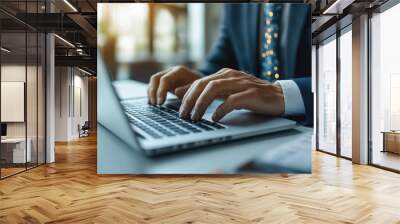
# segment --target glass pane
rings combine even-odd
[[[26,86],[27,90],[26,97],[27,97],[26,101],[27,107],[26,106],[27,116],[27,141],[28,145],[27,150],[31,150],[30,157],[32,157],[28,160],[27,167],[29,168],[37,166],[38,154],[38,141],[37,137],[38,127],[38,85],[38,34],[35,30],[27,29],[27,75]],[[31,2],[27,2],[27,6],[26,13],[38,13],[39,9],[38,1],[33,1]],[[33,17],[33,20],[37,19],[39,17]],[[37,22],[36,20],[31,22]]]
[[[336,40],[334,39],[324,44],[319,46],[318,51],[318,66],[319,64],[318,73],[318,114],[319,118],[318,129],[318,149],[332,153],[336,153]]]
[[[32,153],[27,153],[30,157],[27,164],[28,168],[33,167],[37,165],[37,156],[38,158],[37,149],[37,136],[38,128],[37,121],[38,121],[37,117],[38,113],[37,109],[37,92],[38,94],[37,82],[38,66],[37,68],[38,58],[38,51],[37,47],[38,43],[38,37],[36,32],[28,32],[27,35],[28,52],[27,59],[28,59],[27,66],[27,77],[26,84],[27,92],[26,97],[27,108],[26,106],[27,114],[27,141],[28,145],[27,150]]]
[[[371,83],[372,93],[371,101],[372,141],[372,163],[393,169],[400,170],[400,108],[398,96],[400,95],[400,64],[398,60],[398,52],[400,52],[400,46],[398,43],[400,36],[400,30],[393,27],[398,27],[398,21],[400,21],[400,5],[397,5],[392,8],[380,14],[374,15],[371,22],[372,22],[372,71]]]
[[[39,40],[38,47],[38,61],[39,59],[38,68],[38,75],[37,79],[38,83],[38,137],[38,144],[37,142],[38,150],[38,164],[42,164],[45,163],[45,61],[46,57],[45,50],[45,35],[40,33],[38,36]]]
[[[347,32],[340,37],[340,70],[341,68],[340,77],[340,108],[341,134],[340,138],[341,142],[340,151],[341,149],[341,155],[351,158],[352,156],[352,34],[351,30]]]
[[[30,159],[30,151],[26,151],[26,130],[25,107],[26,75],[26,32],[3,32],[1,35],[1,40],[2,48],[8,50],[1,50],[2,57],[1,64],[1,121],[3,126],[3,130],[1,144],[1,155],[2,177],[8,176],[25,170],[26,161]]]

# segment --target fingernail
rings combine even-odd
[[[186,118],[187,116],[187,115],[186,111],[182,111],[180,114],[181,119],[182,118]]]
[[[179,108],[179,115],[182,119],[186,114],[186,111],[184,105],[180,105],[182,106]]]
[[[159,97],[157,99],[157,104],[160,105],[162,104],[162,99],[163,98]]]
[[[197,121],[198,119],[198,115],[194,113],[193,113],[191,117],[192,122],[193,121]]]

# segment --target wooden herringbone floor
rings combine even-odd
[[[371,167],[354,165],[348,161],[318,152],[313,152],[313,175],[292,175],[238,176],[96,176],[96,139],[92,137],[80,141],[57,145],[57,163],[40,167],[7,179],[0,181],[0,223],[173,223],[382,223],[400,223],[400,175]]]

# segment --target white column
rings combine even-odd
[[[55,147],[54,143],[55,129],[55,51],[54,34],[47,34],[46,39],[46,50],[47,48],[46,57],[47,64],[46,71],[46,103],[47,106],[46,111],[47,118],[46,116],[46,163],[51,163],[55,161]]]
[[[352,107],[352,159],[354,163],[363,164],[368,164],[368,15],[361,15],[360,17],[353,19],[352,28],[352,69],[353,76],[352,83],[352,92],[353,96]]]

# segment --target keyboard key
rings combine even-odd
[[[213,127],[219,129],[225,129],[225,127],[221,125],[218,124],[218,123],[207,121],[209,120],[202,119],[201,122],[205,123],[205,124]]]
[[[136,102],[132,103],[127,102],[123,104],[127,113],[131,115],[128,119],[133,125],[147,133],[149,135],[155,138],[159,138],[163,136],[168,136],[185,135],[191,133],[199,133],[203,131],[210,131],[218,129],[222,129],[226,127],[224,127],[216,123],[208,121],[203,119],[199,122],[195,123],[189,120],[185,120],[180,118],[177,110],[180,108],[169,108],[165,106],[153,106],[146,103],[141,104]]]
[[[195,125],[201,129],[208,131],[213,130],[213,129],[203,124],[199,123],[194,123]]]

